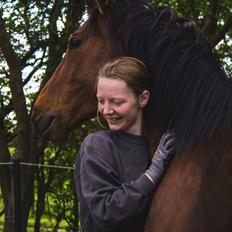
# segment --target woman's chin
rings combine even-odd
[[[115,125],[109,124],[109,128],[114,131],[118,131],[122,129],[121,126],[117,125]]]

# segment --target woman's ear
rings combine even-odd
[[[146,106],[149,100],[150,96],[150,92],[147,90],[145,90],[140,94],[139,99],[139,106],[142,108]]]

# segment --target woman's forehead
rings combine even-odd
[[[133,93],[133,91],[124,80],[111,78],[104,77],[100,77],[97,84],[97,97],[104,96],[121,96],[130,97],[131,95],[135,95]]]

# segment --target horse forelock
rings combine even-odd
[[[112,36],[118,41],[121,41],[124,48],[124,55],[137,57],[143,61],[147,66],[149,71],[151,98],[148,106],[145,112],[147,127],[151,129],[158,129],[162,132],[169,129],[175,130],[178,140],[179,149],[189,146],[193,146],[211,141],[220,132],[222,141],[231,131],[232,107],[232,93],[231,80],[229,80],[216,59],[211,47],[193,21],[179,16],[175,11],[167,7],[152,7],[141,1],[131,1],[121,0],[119,1],[114,1],[109,17]]]

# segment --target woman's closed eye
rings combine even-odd
[[[116,106],[120,106],[124,103],[123,102],[122,100],[114,99],[113,101],[112,99],[112,104]]]
[[[97,99],[99,105],[103,105],[105,102],[103,99]]]

